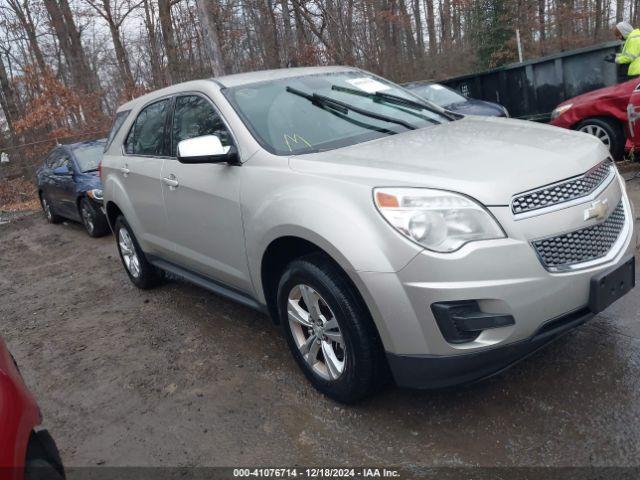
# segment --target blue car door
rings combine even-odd
[[[51,192],[49,197],[54,206],[54,210],[58,213],[66,217],[75,218],[79,217],[76,204],[76,197],[74,177],[75,171],[69,153],[64,150],[59,150],[53,162],[52,168],[50,173],[51,177]]]

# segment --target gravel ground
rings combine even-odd
[[[40,214],[29,214],[0,226],[0,333],[5,337],[44,413],[45,424],[56,438],[66,466],[319,465],[356,465],[437,466],[638,465],[640,451],[640,287],[582,327],[498,377],[470,387],[436,392],[418,392],[391,388],[357,406],[345,407],[322,397],[309,386],[290,357],[279,331],[266,317],[187,283],[174,281],[156,290],[143,292],[130,285],[118,259],[113,238],[90,239],[77,224],[47,225]],[[640,213],[640,179],[627,183]]]

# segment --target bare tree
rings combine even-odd
[[[30,54],[32,54],[39,68],[44,72],[47,68],[42,51],[38,42],[35,24],[32,17],[29,0],[6,0],[8,6],[13,12],[23,29],[28,41]]]
[[[132,91],[135,83],[127,53],[123,43],[121,29],[122,26],[127,17],[143,3],[142,1],[122,0],[85,0],[106,22],[109,28],[113,44],[120,75],[128,91]]]
[[[99,82],[95,73],[90,68],[81,41],[80,33],[76,25],[69,5],[68,0],[43,0],[50,17],[50,21],[56,35],[58,42],[66,60],[71,78],[76,88],[82,91],[91,92],[99,91]]]
[[[167,58],[167,64],[169,76],[173,83],[180,82],[182,78],[173,25],[171,10],[172,6],[177,0],[158,0],[158,5],[159,17],[163,41]]]
[[[199,18],[204,40],[204,47],[214,76],[221,76],[225,74],[224,64],[217,27],[213,17],[210,4],[204,0],[197,0]]]
[[[20,116],[19,102],[16,95],[16,91],[9,78],[1,54],[0,57],[0,106],[2,107],[9,130],[11,136],[14,141],[17,137],[14,127],[14,123]]]

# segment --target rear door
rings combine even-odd
[[[224,146],[233,145],[232,135],[218,111],[208,98],[199,94],[186,94],[176,97],[171,133],[172,137],[171,159],[165,161],[162,174],[164,199],[168,222],[168,235],[173,245],[172,259],[183,267],[245,292],[252,292],[247,265],[240,202],[240,178],[243,167],[224,164],[181,164],[176,158],[177,144],[182,140],[207,135],[217,135]]]
[[[47,198],[51,204],[53,202],[54,190],[53,170],[58,154],[59,149],[57,148],[50,153],[45,161],[43,166],[38,173],[38,177],[39,187]]]
[[[75,180],[76,170],[73,162],[71,158],[71,154],[64,149],[59,160],[59,165],[67,168],[68,174],[66,175],[57,175],[57,185],[59,202],[64,213],[69,218],[73,218],[80,219],[76,201],[76,187]]]
[[[127,220],[131,225],[138,240],[145,252],[162,254],[169,250],[166,238],[166,217],[163,204],[161,178],[162,167],[168,152],[169,141],[165,134],[166,126],[173,99],[163,98],[147,105],[140,111],[125,139],[123,160],[118,173],[127,193],[131,206],[132,212],[126,212]]]

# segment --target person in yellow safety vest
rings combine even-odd
[[[619,40],[626,40],[620,54],[612,54],[604,60],[615,62],[617,64],[629,64],[627,75],[633,77],[640,75],[640,29],[635,29],[627,22],[623,21],[618,23],[614,29],[615,36]]]

